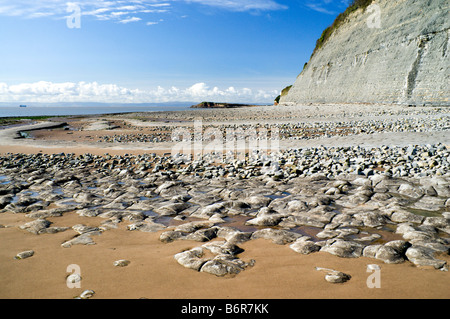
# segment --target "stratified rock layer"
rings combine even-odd
[[[349,15],[346,22],[337,28],[321,48],[315,52],[287,95],[281,97],[280,104],[285,105],[308,103],[394,103],[410,105],[450,105],[450,58],[449,54],[450,16],[450,3],[446,0],[401,0],[395,1],[376,0],[365,10],[359,9]]]

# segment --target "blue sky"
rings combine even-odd
[[[281,89],[293,83],[311,54],[317,39],[325,28],[349,5],[347,0],[134,0],[89,0],[69,3],[62,0],[0,0],[0,102],[20,101],[35,102],[107,102],[130,103],[213,100],[212,101],[258,103],[272,102]]]

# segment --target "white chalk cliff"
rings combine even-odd
[[[410,105],[450,105],[450,0],[374,0],[370,6],[364,9],[360,8],[349,15],[344,23],[338,27],[320,49],[316,50],[305,68],[299,76],[287,95],[281,97],[280,104],[285,105],[309,103],[394,103]]]

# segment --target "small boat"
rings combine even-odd
[[[20,105],[20,107],[24,107],[23,108],[28,106],[26,105]]]

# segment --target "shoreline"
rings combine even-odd
[[[191,169],[188,164],[174,164],[168,155],[174,143],[131,143],[130,139],[167,137],[172,127],[189,126],[199,113],[188,111],[151,114],[152,119],[147,121],[140,114],[90,117],[67,122],[69,129],[37,130],[30,139],[11,139],[20,128],[15,127],[3,132],[0,142],[0,226],[1,250],[0,299],[71,299],[88,289],[95,291],[93,299],[366,299],[448,299],[450,279],[448,270],[450,239],[450,177],[446,167],[450,146],[449,111],[390,107],[378,110],[351,108],[355,125],[343,131],[333,123],[350,120],[341,114],[342,108],[330,107],[318,115],[315,105],[303,108],[260,107],[262,123],[272,123],[289,134],[309,134],[314,128],[318,135],[299,140],[281,137],[279,155],[283,159],[278,169],[268,170],[256,160],[223,162],[218,167],[205,156],[192,164],[200,169]],[[225,249],[224,244],[233,244],[242,250],[237,254],[225,252],[227,270],[240,269],[223,277],[208,273],[204,262],[200,272],[189,269],[193,264],[182,264],[174,256],[200,247],[206,261],[224,265],[213,252]],[[224,123],[241,127],[255,116],[244,109],[201,111],[204,128],[219,127]],[[81,266],[81,288],[71,289],[66,286],[67,268],[72,263]],[[317,267],[331,269],[351,275],[350,281],[337,284],[327,282]],[[381,288],[368,288],[368,264],[381,267]],[[393,243],[406,245],[386,260],[371,251]],[[360,133],[358,123],[371,124],[375,130],[381,124],[381,132]],[[32,249],[35,255],[22,260],[14,260],[15,254]],[[112,266],[116,260],[130,260],[129,266],[121,267]],[[88,244],[69,244],[75,238],[87,240]],[[102,136],[115,137],[111,143],[102,142]],[[297,252],[298,247],[313,249],[306,254]],[[43,220],[47,223],[27,227],[28,223]],[[434,249],[431,257],[425,257],[427,249]],[[412,252],[425,254],[414,260]],[[189,262],[199,262],[192,255]]]

